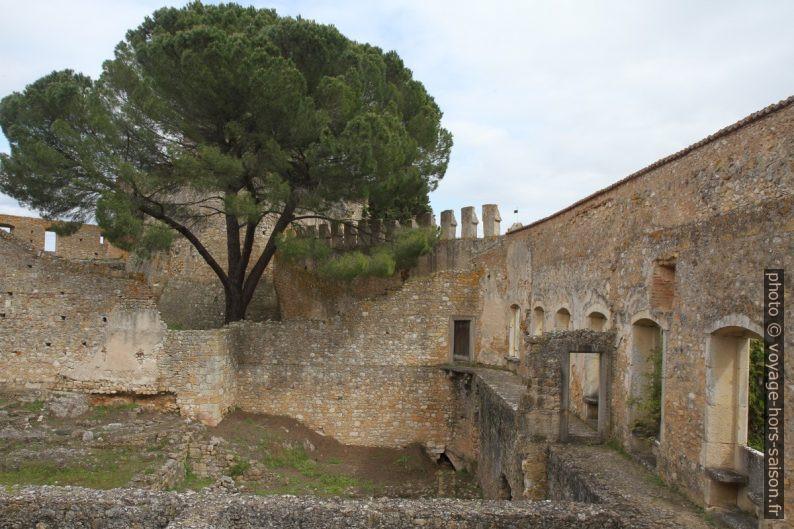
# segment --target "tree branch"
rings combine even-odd
[[[139,206],[140,211],[154,218],[163,222],[177,231],[185,237],[196,249],[205,261],[220,279],[225,289],[230,287],[228,276],[198,238],[185,226],[165,215],[161,204],[153,203],[151,205],[141,204]],[[159,210],[154,207],[159,207]]]

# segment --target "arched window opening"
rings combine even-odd
[[[533,325],[533,335],[537,336],[542,335],[544,331],[545,317],[545,311],[540,307],[536,307],[533,311],[533,317],[532,315]]]
[[[555,330],[570,330],[571,322],[571,316],[569,311],[564,308],[560,308],[557,312],[555,316]]]
[[[607,323],[607,319],[605,315],[599,312],[592,312],[587,318],[588,328],[592,330],[600,332],[605,330]]]
[[[743,327],[729,326],[713,332],[708,339],[707,364],[705,469],[709,479],[705,502],[710,506],[732,504],[751,511],[752,501],[743,484],[754,469],[763,469],[763,455],[750,448],[763,446],[764,409],[763,376],[764,349],[763,342],[757,334]]]

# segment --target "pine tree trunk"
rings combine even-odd
[[[248,303],[245,302],[244,298],[239,290],[225,289],[225,317],[224,324],[245,319],[245,315]]]

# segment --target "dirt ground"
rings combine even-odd
[[[465,472],[457,472],[445,461],[438,463],[430,460],[419,444],[397,449],[350,446],[319,434],[288,418],[232,412],[214,429],[178,416],[167,399],[114,397],[93,397],[86,403],[54,403],[34,396],[0,395],[0,486],[31,484],[77,485],[103,489],[128,486],[159,489],[196,490],[210,486],[232,487],[239,492],[257,494],[284,494],[357,497],[382,496],[411,498],[432,497],[480,498],[475,476]],[[178,471],[178,479],[169,479],[175,466]]]

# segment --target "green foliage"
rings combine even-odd
[[[366,275],[369,266],[370,258],[359,251],[355,251],[335,256],[324,262],[322,262],[318,268],[318,273],[321,277],[326,279],[351,280],[356,277]]]
[[[393,240],[370,249],[368,255],[359,250],[333,254],[324,242],[311,237],[300,237],[288,234],[279,239],[278,246],[281,256],[291,261],[310,258],[316,262],[318,275],[323,279],[349,281],[357,277],[389,277],[401,270],[406,270],[416,265],[420,256],[428,254],[438,240],[438,230],[434,228],[417,228],[399,230]]]
[[[265,449],[265,456],[263,462],[266,467],[274,469],[288,467],[299,468],[307,468],[313,465],[313,462],[303,447],[300,446],[296,447],[282,447],[278,454],[273,454],[271,450]]]
[[[407,470],[411,461],[410,457],[406,454],[404,454],[397,458],[394,462],[394,464],[400,467],[404,470]]]
[[[237,461],[229,470],[229,474],[231,477],[235,477],[243,475],[250,467],[250,463],[247,461]]]
[[[230,4],[206,5],[194,1],[183,8],[161,8],[125,35],[96,81],[67,69],[54,72],[0,101],[0,126],[10,142],[11,154],[0,154],[0,190],[52,219],[74,222],[96,219],[110,243],[145,256],[166,249],[176,236],[186,236],[217,275],[231,303],[246,305],[273,253],[273,244],[265,245],[261,255],[251,255],[252,236],[267,216],[277,237],[295,218],[308,212],[326,214],[343,202],[365,204],[370,217],[401,220],[428,211],[428,194],[445,174],[452,142],[451,134],[440,126],[441,110],[396,53],[348,40],[336,28],[300,18],[280,17],[274,11]],[[201,239],[201,222],[214,217],[226,224],[229,258],[211,255]],[[372,274],[387,274],[404,266],[402,258],[391,260],[374,253],[364,270]],[[243,317],[245,306],[231,306],[237,319]]]
[[[0,470],[0,485],[73,485],[99,489],[110,489],[124,486],[137,474],[154,468],[162,459],[147,460],[141,456],[138,450],[124,447],[96,449],[87,457],[78,462],[56,463],[44,460],[27,460],[21,463],[17,469]]]
[[[136,248],[137,255],[143,258],[148,258],[157,253],[167,251],[175,238],[175,233],[162,223],[155,222],[145,224],[139,243]]]
[[[77,232],[82,225],[82,223],[78,222],[69,222],[67,221],[53,220],[49,227],[49,230],[54,232],[60,236],[67,236],[72,235]]]
[[[174,486],[171,490],[182,492],[188,490],[198,491],[212,484],[212,478],[201,478],[196,475],[190,463],[185,462],[184,466],[185,472],[185,476],[183,480]]]
[[[748,437],[747,444],[751,447],[760,451],[764,450],[765,397],[765,392],[763,383],[765,359],[764,342],[760,339],[750,340],[749,382],[748,403]]]
[[[660,342],[657,348],[653,350],[651,359],[652,365],[651,371],[646,376],[647,380],[646,391],[643,399],[638,403],[637,410],[641,414],[641,419],[637,420],[633,426],[632,431],[637,435],[644,437],[651,437],[658,438],[661,421],[662,397],[662,346]]]
[[[419,257],[429,254],[434,246],[438,241],[439,237],[437,228],[427,227],[426,228],[406,229],[399,232],[393,245],[393,251],[397,270],[404,270],[409,269],[417,264]]]
[[[331,252],[330,248],[320,240],[312,237],[301,237],[291,232],[279,236],[276,242],[281,257],[291,261],[296,261],[304,259],[325,260],[330,256]]]
[[[313,460],[302,446],[293,447],[289,446],[265,447],[263,461],[266,467],[272,470],[277,470],[276,476],[282,481],[283,485],[264,488],[260,485],[251,486],[251,491],[256,494],[304,494],[309,493],[327,496],[336,496],[345,494],[352,488],[374,491],[374,485],[370,482],[350,476],[324,470],[317,462]],[[342,460],[328,460],[328,464],[341,464]]]
[[[43,410],[44,404],[43,400],[33,400],[35,401],[28,402],[23,405],[23,409],[30,412],[37,413]]]
[[[137,410],[140,406],[135,403],[124,403],[120,404],[102,405],[94,406],[91,411],[91,418],[100,420],[112,415],[123,412],[128,412]]]

